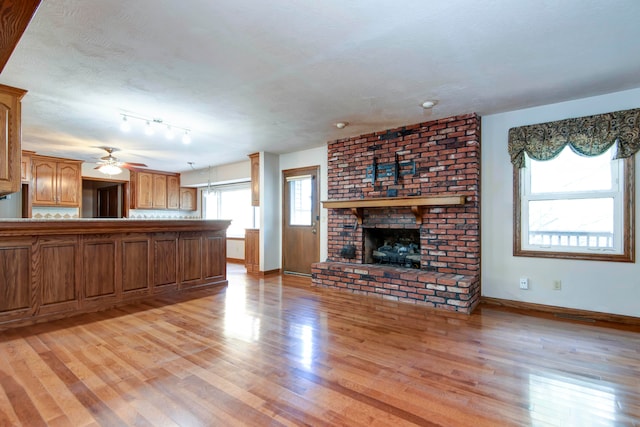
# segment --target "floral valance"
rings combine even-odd
[[[601,154],[608,150],[614,143],[618,142],[616,158],[627,158],[633,156],[640,148],[640,108],[636,109],[626,110],[597,115],[574,118],[538,124],[511,128],[509,132],[508,148],[512,164],[519,169],[525,166],[524,152],[534,160],[550,160],[557,156],[568,143],[576,154],[588,156],[593,156]]]

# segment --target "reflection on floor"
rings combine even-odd
[[[390,301],[310,288],[309,279],[294,276],[258,278],[245,275],[242,266],[229,264],[229,286],[195,291],[187,296],[163,296],[151,302],[0,333],[0,425],[146,425],[161,426],[244,425],[442,425],[620,426],[640,424],[640,332],[523,315],[484,306],[470,316],[444,313]]]

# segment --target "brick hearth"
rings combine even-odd
[[[367,200],[386,197],[437,196],[459,195],[466,196],[467,202],[460,206],[442,206],[425,208],[422,214],[422,224],[417,224],[415,214],[407,207],[364,208],[362,224],[358,225],[350,209],[330,209],[328,216],[328,262],[313,264],[312,281],[314,285],[358,293],[378,295],[391,299],[462,312],[470,313],[479,301],[480,239],[479,197],[480,183],[480,118],[473,114],[437,120],[336,141],[328,145],[328,200],[345,199]],[[364,237],[363,228],[414,228],[420,231],[421,270],[378,265],[363,264]],[[381,173],[372,186],[371,173],[374,157],[383,172],[397,162],[400,166],[397,181],[394,175]],[[353,259],[341,258],[341,249],[347,245],[355,245],[356,255]]]

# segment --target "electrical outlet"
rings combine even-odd
[[[519,283],[520,290],[521,289],[525,290],[529,289],[529,282],[528,278],[524,277],[521,277]]]
[[[560,290],[562,289],[562,285],[561,280],[554,280],[553,283],[553,290]]]

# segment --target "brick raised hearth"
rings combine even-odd
[[[480,222],[479,213],[480,169],[480,118],[472,113],[336,141],[328,145],[328,200],[367,201],[366,206],[357,209],[328,208],[328,261],[314,264],[312,270],[312,281],[314,285],[362,294],[377,295],[385,298],[466,313],[470,313],[478,303],[480,295]],[[415,229],[419,231],[420,269],[415,269],[379,264],[366,264],[364,260],[372,258],[365,255],[364,228]],[[406,199],[434,197],[446,198],[454,196],[462,200],[462,204],[417,207],[407,206]],[[368,201],[388,203],[395,198],[404,201],[396,206],[369,207]]]

